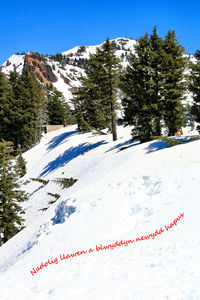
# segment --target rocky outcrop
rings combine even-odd
[[[58,79],[54,73],[53,72],[51,66],[50,66],[45,62],[45,58],[43,57],[38,53],[29,52],[29,53],[25,55],[24,68],[27,68],[29,71],[34,73],[40,81],[48,85],[49,85],[52,83],[57,81]]]
[[[7,60],[6,63],[6,67],[7,67],[12,64],[8,61],[10,60]]]

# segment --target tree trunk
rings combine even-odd
[[[111,103],[111,127],[112,129],[113,141],[117,140],[117,136],[116,121],[116,115],[114,107],[114,104],[112,100]]]

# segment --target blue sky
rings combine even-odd
[[[169,29],[175,30],[179,41],[182,46],[186,47],[186,52],[192,54],[198,49],[200,49],[200,1],[188,1],[184,0],[180,1],[166,1],[158,0],[160,1],[110,0],[105,1],[87,0],[46,1],[40,0],[29,1],[20,0],[16,1],[5,0],[0,2],[0,65],[15,52],[24,52],[33,51],[45,54],[53,54],[67,50],[75,46],[82,45],[93,45],[102,43],[108,37],[111,39],[119,37],[131,37],[137,39],[145,34],[146,31],[150,33],[155,25],[157,25],[159,35],[164,37]]]

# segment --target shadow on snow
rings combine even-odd
[[[152,152],[153,152],[166,148],[170,147],[169,146],[167,143],[167,141],[156,141],[147,146],[146,151],[147,149],[147,154],[151,153]]]
[[[123,146],[128,145],[132,142],[132,139],[130,139],[122,143],[118,144],[114,146],[105,152],[109,152],[115,149],[117,149]]]
[[[40,175],[40,177],[52,172],[53,171],[59,168],[64,166],[69,162],[80,155],[82,155],[87,152],[102,145],[108,143],[104,141],[99,141],[101,142],[93,143],[95,144],[83,143],[76,147],[71,147],[64,152],[64,153],[59,156],[54,160],[49,163],[44,169]]]
[[[147,154],[153,152],[164,149],[165,148],[173,147],[169,145],[168,146],[167,141],[163,140],[158,140],[154,142],[149,145],[148,146],[146,149],[147,150]],[[181,142],[184,144],[184,143],[188,143],[194,141],[194,137],[186,136],[187,137],[182,136],[180,137],[172,137],[171,139],[180,141]]]
[[[60,224],[64,223],[67,217],[68,219],[72,213],[73,214],[76,210],[76,207],[69,205],[69,206],[66,204],[67,200],[65,200],[58,204],[57,208],[56,209],[54,218],[51,219],[53,224],[53,225]]]
[[[126,149],[127,149],[140,143],[140,142],[139,140],[135,140],[134,143],[132,139],[130,139],[122,143],[118,144],[115,146],[114,146],[105,152],[113,151],[111,150],[119,149],[119,151]],[[124,146],[124,149],[120,149],[121,146],[123,148]]]
[[[48,146],[47,150],[51,150],[58,146],[59,145],[68,137],[77,133],[78,131],[75,130],[75,131],[66,132],[54,137],[48,144]]]

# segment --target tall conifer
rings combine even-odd
[[[1,239],[1,243],[5,243],[13,236],[23,228],[23,219],[21,216],[24,212],[20,205],[20,202],[27,200],[25,193],[20,189],[20,185],[18,183],[18,172],[17,167],[14,162],[14,157],[12,156],[13,150],[11,142],[2,141],[0,144],[0,225]]]
[[[77,91],[73,100],[76,112],[76,116],[78,123],[79,129],[83,131],[89,131],[93,129],[99,130],[107,128],[113,133],[113,140],[117,140],[116,121],[116,114],[117,104],[116,97],[119,79],[120,65],[120,60],[115,55],[114,50],[108,38],[101,48],[98,48],[96,54],[91,55],[88,64],[86,72],[87,77],[81,77],[81,87]]]
[[[200,123],[200,51],[198,50],[197,50],[194,55],[195,60],[194,62],[190,62],[190,75],[189,77],[190,81],[189,88],[193,96],[193,104],[191,109],[191,113],[194,115],[197,122]]]
[[[156,135],[161,135],[162,131],[162,126],[166,127],[169,135],[174,135],[177,129],[182,126],[184,119],[184,108],[182,102],[185,90],[184,71],[186,66],[186,62],[183,54],[184,48],[178,44],[174,31],[169,31],[164,41],[157,34],[157,29],[155,26],[152,34],[141,37],[135,47],[135,54],[130,55],[130,66],[127,67],[127,71],[121,80],[121,87],[125,95],[122,102],[124,107],[124,120],[125,124],[134,125],[132,132],[133,137],[138,137],[143,141],[147,141]]]
[[[153,121],[152,125],[153,133],[156,137],[161,135],[161,128],[162,118],[164,110],[164,101],[162,98],[162,89],[164,81],[163,80],[163,66],[164,48],[163,50],[164,43],[162,38],[158,36],[157,31],[157,27],[155,26],[149,40],[150,44],[150,50],[149,54],[151,78],[151,105],[152,121]]]
[[[17,172],[18,170],[18,174],[21,178],[22,177],[26,174],[26,163],[22,155],[21,150],[19,147],[17,150],[16,166]]]
[[[18,82],[19,95],[17,100],[18,112],[18,119],[16,120],[18,127],[18,144],[20,144],[23,150],[33,146],[40,138],[41,128],[42,124],[42,116],[45,104],[45,101],[41,85],[33,74],[29,73],[27,69],[25,69],[20,78]]]
[[[71,121],[71,112],[69,107],[67,103],[65,103],[64,97],[62,93],[56,89],[54,88],[47,96],[47,108],[48,120],[49,124],[57,125],[64,124]]]
[[[0,72],[0,139],[11,140],[12,136],[12,132],[13,122],[14,116],[15,102],[13,91],[11,87],[6,79],[4,74]]]
[[[143,141],[149,140],[149,137],[153,135],[153,129],[152,106],[151,108],[152,100],[152,77],[151,75],[152,71],[150,57],[150,45],[149,36],[146,32],[145,36],[140,38],[138,42],[135,46],[135,54],[131,54],[129,60],[129,65],[125,74],[121,79],[121,88],[124,92],[125,96],[122,101],[124,109],[124,120],[125,124],[134,125],[134,129],[132,130],[132,134],[133,138],[139,137]]]
[[[117,98],[117,93],[119,82],[119,72],[121,68],[119,62],[120,64],[120,61],[115,55],[114,49],[109,40],[108,38],[105,43],[102,46],[102,53],[103,57],[102,60],[103,64],[102,79],[102,90],[105,98],[103,103],[105,107],[105,115],[107,118],[107,122],[111,122],[111,129],[113,136],[113,141],[117,139],[116,120]]]
[[[186,82],[184,79],[184,72],[186,68],[186,59],[184,56],[184,49],[178,42],[176,36],[175,31],[169,30],[165,38],[164,42],[164,46],[165,56],[163,60],[163,71],[164,83],[163,94],[165,106],[164,111],[164,121],[168,131],[168,135],[174,135],[179,128],[184,124],[184,107],[182,102],[186,88]]]
[[[44,97],[42,90],[42,87],[34,75],[25,70],[21,76],[14,70],[10,75],[9,81],[5,80],[4,76],[1,72],[0,75],[0,139],[13,142],[15,151],[16,151],[20,144],[22,151],[33,145],[38,141],[40,137],[43,114],[45,104]]]

